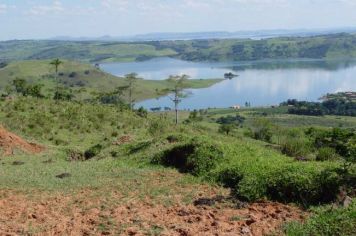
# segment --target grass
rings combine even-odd
[[[89,64],[71,61],[64,61],[64,64],[59,67],[60,79],[62,85],[72,89],[77,100],[83,100],[89,98],[91,98],[93,93],[108,92],[113,91],[116,87],[125,86],[126,84],[123,78],[120,78],[104,72]],[[33,84],[38,83],[43,84],[44,86],[43,90],[46,95],[52,94],[56,84],[54,77],[54,67],[49,65],[50,60],[32,60],[28,61],[14,62],[4,68],[0,69],[0,88],[3,92],[6,88],[14,79],[19,78],[24,79]],[[169,82],[165,81],[149,80],[140,80],[135,89],[135,100],[140,101],[146,99],[158,97],[156,90],[163,90],[170,86]],[[222,81],[222,79],[209,79],[203,80],[195,79],[193,80],[188,80],[187,85],[188,88],[205,88]]]
[[[0,101],[0,121],[7,129],[31,141],[45,145],[47,149],[44,153],[37,155],[24,154],[18,151],[14,157],[0,157],[0,188],[29,194],[34,192],[75,194],[82,190],[89,189],[102,196],[114,191],[124,195],[123,201],[151,199],[155,203],[170,206],[172,202],[172,196],[179,196],[185,204],[191,204],[197,197],[201,197],[202,189],[209,187],[216,193],[227,192],[227,188],[215,187],[220,184],[231,189],[233,196],[241,200],[254,201],[264,199],[298,203],[307,206],[331,202],[340,186],[337,169],[342,164],[337,160],[318,162],[314,161],[300,162],[268,146],[265,142],[252,139],[243,135],[243,129],[239,129],[228,136],[218,133],[218,127],[214,122],[217,117],[237,113],[232,110],[209,110],[202,120],[174,126],[172,113],[164,117],[161,113],[150,113],[147,118],[140,117],[133,112],[125,110],[121,111],[112,106],[73,102],[57,102],[47,99],[28,98]],[[187,154],[188,165],[194,165],[186,174],[179,173],[176,169],[155,164],[156,157],[173,150],[177,151],[181,159],[185,156],[179,154],[179,146],[192,145],[193,152]],[[70,161],[72,151],[82,153],[98,143],[103,147],[93,159],[85,161]],[[249,120],[263,115],[264,109],[245,109],[238,112]],[[305,226],[295,225],[289,227],[288,232],[308,230],[308,221]],[[268,117],[283,116],[282,109],[278,109],[275,115],[271,109],[267,109]],[[130,141],[116,145],[112,144],[123,136],[130,136]],[[287,123],[286,128],[297,127],[304,124]],[[61,179],[55,176],[69,172],[69,177]],[[329,223],[325,223],[320,230],[310,232],[323,232]],[[152,228],[151,233],[159,232],[160,228]],[[329,216],[330,224],[334,224],[333,216]],[[21,165],[14,165],[15,161],[24,163]],[[351,116],[349,122],[355,122]],[[230,220],[239,220],[238,216]],[[216,159],[214,154],[222,157]],[[182,116],[187,117],[186,111]],[[343,213],[337,212],[341,217]],[[164,157],[170,158],[171,154]]]
[[[298,223],[289,223],[285,228],[286,235],[291,236],[308,236],[317,235],[350,236],[356,234],[356,206],[355,201],[349,206],[344,208],[333,208],[330,206],[325,206],[314,208],[312,210],[312,215],[304,224]]]
[[[303,127],[326,127],[328,128],[333,127],[348,128],[352,128],[356,127],[356,121],[355,117],[341,116],[327,116],[306,116],[287,114],[288,108],[282,106],[273,108],[269,107],[263,108],[242,108],[241,110],[227,109],[208,109],[207,113],[204,117],[205,121],[213,122],[217,119],[221,117],[230,115],[234,116],[238,114],[246,118],[245,123],[247,126],[252,124],[252,123],[256,118],[263,117],[269,120],[274,124],[280,126],[288,128]]]

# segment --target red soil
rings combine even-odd
[[[28,196],[9,191],[0,191],[0,235],[156,235],[152,233],[159,231],[160,235],[194,236],[198,235],[235,236],[241,235],[252,236],[259,236],[271,234],[276,235],[281,235],[280,227],[283,223],[293,220],[301,221],[306,214],[299,208],[272,202],[261,202],[248,205],[240,209],[217,204],[213,206],[201,206],[187,205],[177,202],[169,206],[158,204],[153,204],[149,199],[145,200],[124,200],[119,192],[105,193],[110,196],[97,196],[91,191],[85,191],[72,195],[59,194],[48,196],[44,194]]]
[[[12,155],[16,149],[23,151],[27,153],[32,153],[30,154],[38,153],[42,152],[45,148],[41,146],[33,143],[30,143],[24,140],[20,137],[8,131],[0,125],[0,147],[3,151],[3,155],[7,156]]]

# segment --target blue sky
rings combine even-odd
[[[121,36],[155,32],[186,32],[209,31],[232,31],[270,29],[331,28],[356,26],[356,0],[0,0],[0,40],[17,39],[30,39],[47,38],[57,36],[87,36],[91,37],[104,35]]]

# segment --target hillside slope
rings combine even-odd
[[[356,34],[332,34],[326,35],[307,37],[283,37],[259,40],[243,39],[226,39],[162,41],[132,42],[99,42],[89,41],[81,42],[59,41],[12,41],[0,42],[0,61],[44,59],[61,58],[71,60],[78,60],[86,62],[131,61],[141,61],[156,57],[162,57],[166,56],[175,57],[191,61],[238,61],[272,59],[291,59],[300,58],[321,59],[352,58],[356,57]]]
[[[115,88],[126,85],[125,80],[102,71],[89,64],[72,61],[65,61],[59,68],[59,78],[62,85],[72,89],[76,95],[76,99],[83,99],[91,97],[92,93],[109,92],[114,90]],[[13,62],[6,66],[0,69],[0,90],[4,91],[6,88],[14,79],[19,78],[24,79],[33,84],[38,83],[43,84],[45,93],[51,93],[56,85],[54,77],[54,69],[49,60],[30,60],[28,61]],[[138,101],[145,99],[158,97],[156,90],[163,90],[169,86],[169,82],[165,81],[149,80],[139,80],[135,89],[135,99]],[[187,87],[192,88],[202,88],[210,86],[223,80],[221,79],[210,79],[206,80],[188,80]]]

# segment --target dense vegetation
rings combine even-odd
[[[288,105],[286,106],[291,106],[287,112],[291,114],[303,115],[314,116],[333,115],[356,116],[356,100],[349,99],[345,98],[335,98],[329,99],[320,103],[318,102],[310,102],[293,100],[289,100],[281,104],[283,106]]]
[[[128,61],[136,61],[145,60],[156,57],[169,56],[191,61],[235,61],[269,59],[304,58],[322,59],[325,58],[331,59],[336,58],[352,58],[356,57],[356,36],[353,34],[336,34],[310,37],[287,37],[257,40],[243,39],[199,40],[177,41],[159,41],[130,43],[118,42],[78,42],[56,41],[14,41],[0,42],[0,61],[25,60],[60,58],[72,60],[79,60],[89,62]]]

